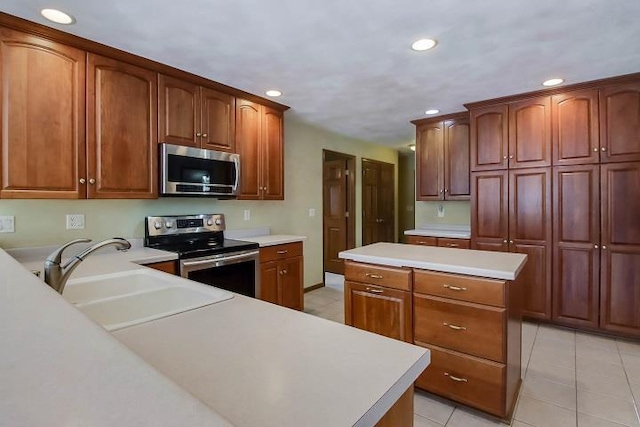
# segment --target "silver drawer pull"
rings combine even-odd
[[[452,375],[447,372],[446,372],[443,374],[453,381],[458,382],[462,382],[466,383],[469,381],[465,378],[460,378]]]
[[[459,244],[453,243],[447,245],[452,248],[459,247]]]
[[[366,290],[367,291],[373,293],[380,294],[384,292],[384,290],[371,288],[367,287]]]
[[[467,291],[467,288],[465,287],[459,287],[451,285],[445,284],[444,283],[443,287],[450,290],[457,291]]]
[[[467,328],[462,326],[458,326],[453,324],[450,324],[445,322],[444,321],[443,326],[446,326],[454,330],[465,331],[467,330]]]
[[[377,275],[369,273],[365,273],[365,276],[374,279],[381,279],[384,277],[381,275]]]
[[[288,253],[288,250],[281,250],[277,251],[277,254],[282,255]]]

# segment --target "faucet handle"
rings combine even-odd
[[[46,262],[57,264],[61,263],[62,254],[65,249],[70,246],[79,243],[88,243],[92,241],[91,239],[78,239],[65,243],[64,245],[57,249],[47,257]]]

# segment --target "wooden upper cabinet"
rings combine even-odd
[[[606,330],[640,336],[640,220],[640,197],[638,197],[638,189],[640,185],[640,162],[631,163],[612,163],[601,166],[601,216],[602,220],[601,237],[601,298],[600,327]]]
[[[93,54],[88,54],[88,100],[87,111],[88,133],[88,198],[157,198],[157,192],[157,73],[123,62]]]
[[[196,135],[197,131],[200,127],[199,104],[199,86],[179,79],[159,74],[159,115],[158,119],[159,127],[159,141],[174,144],[186,146],[199,147],[200,143]]]
[[[631,83],[608,86],[601,89],[599,94],[600,106],[600,127],[601,155],[600,159],[601,163],[640,161],[640,81]]]
[[[600,161],[600,145],[598,127],[598,91],[594,89],[561,93],[552,97],[552,117],[553,165],[594,164]]]
[[[0,198],[64,198],[71,199],[84,198],[86,189],[79,181],[85,177],[85,55],[83,51],[19,32],[0,28],[0,54],[1,58],[0,77],[1,84],[0,123],[1,147],[0,153],[1,175]]]
[[[205,87],[201,87],[201,116],[201,147],[203,148],[231,152],[235,152],[235,97]]]
[[[239,199],[255,200],[259,199],[272,200],[284,200],[284,151],[283,118],[282,112],[247,100],[239,99],[236,102],[236,148],[240,156],[241,173],[240,184],[241,190]]]
[[[442,200],[468,200],[470,196],[469,157],[469,124],[468,113],[458,114],[450,116],[444,116],[438,121],[416,122],[416,166],[417,200],[425,201]]]
[[[423,201],[436,200],[443,200],[444,196],[443,162],[444,150],[444,134],[442,121],[418,126],[417,131],[416,157],[417,159],[416,173],[417,179],[417,200]]]
[[[235,100],[233,96],[216,91],[206,87],[202,87],[190,82],[161,74],[158,81],[159,89],[159,138],[160,142],[222,151],[235,152]]]
[[[551,166],[551,101],[549,97],[539,97],[510,103],[508,107],[509,113],[509,168],[523,168]]]
[[[470,134],[471,145],[470,149],[471,155],[471,171],[495,170],[508,168],[508,112],[506,104],[471,109],[470,114],[471,127]]]

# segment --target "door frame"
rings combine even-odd
[[[343,159],[346,161],[348,173],[347,178],[347,192],[346,196],[347,200],[346,207],[348,215],[347,220],[346,245],[346,249],[350,249],[355,248],[355,225],[356,193],[355,189],[356,169],[356,156],[330,150],[322,149],[322,159],[323,165],[328,156],[333,160]],[[322,188],[322,249],[323,259],[322,263],[323,275],[323,283],[324,285],[325,261],[325,226],[324,219],[325,205],[326,201],[324,195],[324,188]],[[325,177],[323,168],[323,174],[321,186],[324,186]]]

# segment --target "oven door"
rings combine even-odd
[[[259,250],[249,250],[215,255],[199,258],[180,260],[180,275],[194,281],[254,298],[260,295],[260,281]]]

